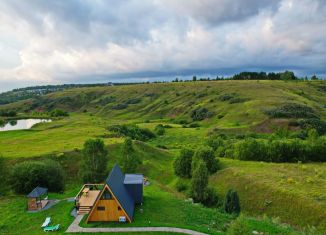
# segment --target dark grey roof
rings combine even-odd
[[[41,187],[37,186],[39,187],[33,188],[35,189],[26,196],[30,198],[35,198],[40,197],[46,193],[47,193],[48,189],[46,188]]]
[[[124,183],[125,184],[143,184],[143,175],[141,174],[125,174]]]
[[[123,208],[131,220],[133,219],[134,210],[135,202],[131,195],[129,193],[124,184],[124,175],[120,168],[117,164],[115,164],[106,181],[107,184],[120,204]]]

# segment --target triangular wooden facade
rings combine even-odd
[[[126,212],[108,185],[106,184],[103,189],[101,193],[99,195],[92,208],[87,217],[86,222],[105,221],[119,221],[119,217],[124,216],[128,222],[131,222],[131,220]],[[108,192],[109,194],[106,193]]]

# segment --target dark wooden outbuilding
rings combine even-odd
[[[40,187],[36,187],[34,190],[27,195],[28,199],[28,210],[32,211],[35,210],[39,210],[44,208],[48,202],[47,197],[48,193],[48,189],[46,188]]]

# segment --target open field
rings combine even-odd
[[[189,228],[205,232],[209,229],[214,234],[225,229],[233,218],[216,209],[206,208],[186,202],[187,195],[177,192],[176,187],[178,180],[173,171],[173,162],[182,147],[196,148],[206,143],[208,133],[214,131],[233,135],[258,131],[257,126],[274,121],[265,114],[266,109],[288,103],[306,104],[313,108],[322,121],[326,119],[326,97],[320,87],[325,87],[325,82],[243,81],[220,81],[212,82],[153,84],[107,87],[78,88],[49,94],[37,100],[27,100],[0,106],[0,109],[16,109],[21,116],[29,114],[24,111],[58,108],[69,111],[70,116],[54,120],[50,123],[39,124],[28,130],[0,132],[0,152],[10,164],[31,159],[53,158],[59,161],[66,173],[68,183],[64,194],[51,194],[56,198],[74,197],[82,183],[78,176],[79,165],[82,155],[80,151],[88,138],[102,138],[107,146],[109,154],[108,170],[121,159],[123,138],[112,135],[106,128],[112,124],[133,123],[153,131],[158,124],[169,124],[172,128],[165,129],[165,134],[145,142],[134,141],[134,147],[142,163],[138,170],[146,175],[154,183],[146,188],[143,214],[137,209],[135,223],[131,226],[140,226],[147,225],[150,219],[151,225],[173,226]],[[298,231],[313,225],[322,233],[326,230],[326,163],[269,163],[242,161],[222,158],[221,160],[222,169],[210,177],[210,185],[216,189],[222,201],[228,189],[233,188],[239,192],[242,210],[246,216],[247,225],[253,230],[263,231],[267,234],[297,234],[293,229],[274,223],[270,219],[256,220],[250,216],[261,217],[265,215],[272,217],[274,222],[292,224]],[[9,193],[6,197],[0,197],[0,233],[19,234],[39,234],[43,234],[39,227],[47,215],[53,216],[53,220],[66,228],[72,220],[69,214],[73,204],[63,201],[48,211],[32,214],[26,213],[26,198]],[[184,128],[180,121],[192,122],[190,115],[193,109],[202,105],[214,113],[212,117],[198,122],[199,128]],[[220,95],[233,94],[237,97],[246,99],[246,102],[234,103],[219,100]],[[127,103],[124,109],[116,109],[111,107]],[[273,129],[275,122],[261,129]],[[90,224],[89,226],[103,226],[103,224]]]

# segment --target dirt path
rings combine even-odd
[[[206,235],[208,234],[197,232],[192,230],[186,229],[177,228],[169,227],[134,227],[114,228],[83,228],[79,226],[80,223],[83,217],[83,215],[78,215],[76,218],[68,228],[65,233],[78,233],[83,232],[87,233],[104,232],[113,232],[111,233],[120,232],[164,232],[179,233],[193,235]]]

